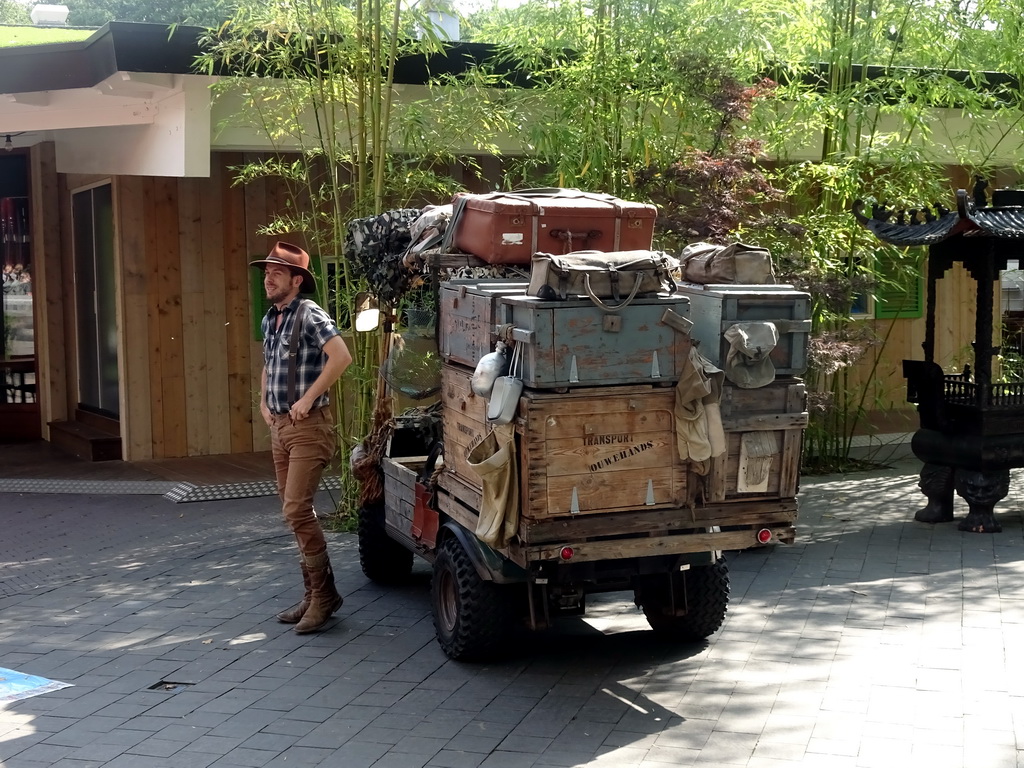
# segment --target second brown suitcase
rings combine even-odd
[[[489,263],[530,265],[534,252],[561,253],[580,250],[613,251],[651,249],[656,211],[656,206],[622,200],[611,195],[584,192],[577,189],[540,189],[477,195],[459,194],[454,199],[454,246],[460,250],[474,255]]]

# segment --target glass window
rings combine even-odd
[[[119,387],[114,267],[113,221],[111,186],[107,184],[76,193],[71,197],[74,222],[75,281],[78,346],[79,400],[81,406],[108,415],[117,416],[119,411]]]

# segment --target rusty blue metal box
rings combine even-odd
[[[649,384],[669,386],[677,382],[691,347],[688,331],[689,299],[678,295],[660,295],[634,299],[628,306],[615,313],[604,312],[588,299],[547,300],[521,295],[508,295],[498,298],[497,325],[510,325],[512,339],[523,345],[521,377],[527,387],[544,389]]]
[[[715,365],[723,366],[730,346],[722,334],[735,323],[757,321],[772,322],[777,328],[779,339],[777,346],[770,354],[777,376],[798,376],[806,370],[808,341],[811,328],[809,294],[796,290],[790,285],[756,285],[724,284],[704,285],[683,282],[679,287],[679,293],[689,298],[691,307],[690,318],[693,323],[691,335],[701,354]]]

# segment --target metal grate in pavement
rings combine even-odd
[[[165,498],[176,503],[225,500],[229,499],[250,498],[262,496],[272,496],[277,494],[276,481],[256,481],[250,482],[201,486],[185,482],[178,484],[164,495]],[[326,477],[321,480],[319,490],[337,490],[341,488],[340,478],[334,477]]]
[[[0,479],[0,493],[78,494],[85,495],[162,495],[165,499],[177,503],[225,500],[277,495],[276,481],[256,481],[210,485],[198,485],[187,482],[149,481],[95,481],[48,479]],[[341,486],[340,479],[336,477],[326,477],[321,480],[320,490],[339,490]]]
[[[256,481],[252,482],[211,485],[203,486],[185,482],[179,483],[164,495],[165,498],[176,503],[223,500],[229,499],[248,498],[273,495],[277,493],[276,484],[272,481]]]
[[[32,493],[102,495],[162,495],[170,491],[175,483],[164,481],[95,481],[59,479],[16,478],[0,479],[0,492],[9,493]]]

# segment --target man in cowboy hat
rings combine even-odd
[[[324,534],[312,505],[323,469],[335,453],[336,440],[328,392],[352,361],[351,355],[330,315],[313,302],[299,295],[316,291],[315,278],[309,270],[309,256],[302,248],[278,241],[267,257],[249,264],[263,270],[266,295],[272,305],[263,319],[264,353],[260,405],[261,413],[270,429],[273,460],[284,518],[296,537],[306,594],[297,606],[276,616],[281,622],[295,624],[294,630],[299,634],[319,631],[344,602],[335,585]]]

